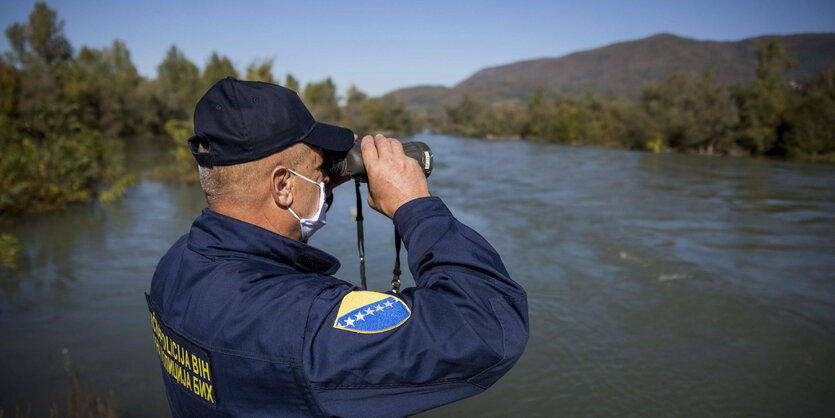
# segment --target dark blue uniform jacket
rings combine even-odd
[[[148,300],[155,344],[161,363],[167,397],[174,416],[405,416],[482,392],[498,380],[520,357],[528,339],[528,317],[525,291],[510,278],[497,253],[481,236],[455,219],[439,198],[421,198],[403,205],[394,216],[394,223],[408,251],[409,265],[417,286],[395,293],[364,292],[332,275],[340,268],[337,259],[315,248],[258,227],[206,210],[195,221],[189,233],[178,240],[161,260],[154,275]]]

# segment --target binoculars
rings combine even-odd
[[[332,160],[331,168],[328,172],[337,176],[354,178],[362,182],[367,182],[367,175],[364,164],[360,144],[358,141],[347,153],[344,159],[338,160]],[[417,160],[426,177],[431,174],[433,167],[433,154],[428,145],[422,142],[415,141],[402,144],[405,154],[409,157]]]

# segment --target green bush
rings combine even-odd
[[[123,174],[121,142],[104,140],[98,133],[83,126],[72,114],[72,110],[52,107],[43,107],[29,120],[6,120],[0,127],[0,146],[4,154],[0,162],[0,189],[5,190],[0,196],[0,218],[14,217],[25,213],[40,212],[61,208],[70,204],[88,201],[111,184],[126,185],[131,179]]]
[[[184,120],[169,120],[165,125],[165,130],[170,139],[174,142],[175,146],[172,151],[174,155],[173,163],[166,165],[155,167],[154,174],[156,178],[186,184],[195,184],[199,183],[199,177],[197,168],[197,164],[192,154],[187,141],[193,134],[193,122]]]

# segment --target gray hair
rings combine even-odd
[[[201,187],[204,192],[209,209],[213,209],[220,204],[227,204],[237,206],[248,206],[260,198],[257,188],[272,172],[277,166],[282,165],[290,167],[297,167],[302,164],[309,155],[306,144],[298,143],[279,152],[254,161],[233,165],[208,167],[198,166]],[[206,143],[200,142],[197,152],[209,152],[208,147]]]

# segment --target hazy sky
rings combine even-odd
[[[174,43],[201,69],[213,50],[229,57],[241,73],[253,59],[274,58],[273,74],[282,80],[288,71],[304,82],[319,81],[330,75],[342,92],[352,84],[374,96],[401,87],[427,84],[453,86],[481,68],[528,59],[553,57],[664,32],[704,40],[737,40],[757,35],[811,32],[835,32],[835,1],[785,0],[781,1],[696,0],[600,1],[401,1],[242,1],[206,0],[197,1],[153,0],[136,1],[64,0],[46,2],[66,22],[65,33],[76,50],[83,46],[98,48],[110,45],[115,38],[125,42],[141,75],[154,77],[167,49]],[[26,0],[0,0],[0,24],[4,29],[14,22],[25,22],[35,2]],[[0,50],[8,50],[8,42],[3,36]]]

